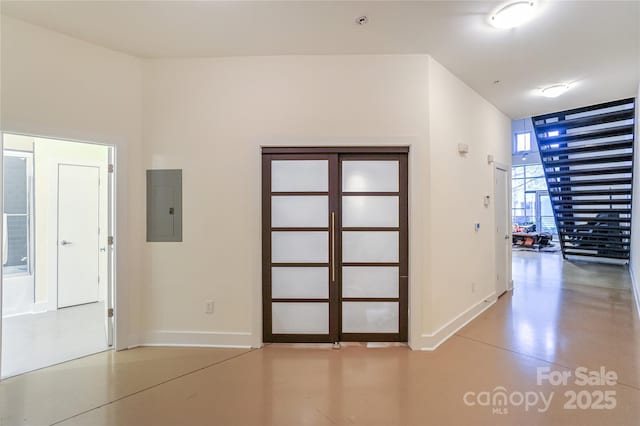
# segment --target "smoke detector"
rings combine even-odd
[[[365,15],[361,15],[363,16],[360,16],[355,19],[355,23],[359,25],[364,25],[368,23],[369,22],[369,18]]]

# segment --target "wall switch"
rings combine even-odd
[[[208,314],[213,314],[214,312],[214,301],[210,300],[206,300],[208,301],[205,301],[205,313]]]
[[[476,287],[476,283],[472,282],[471,285],[471,289],[472,293],[475,293]]]

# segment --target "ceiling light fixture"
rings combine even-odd
[[[556,84],[542,89],[541,92],[542,96],[544,96],[548,98],[555,98],[563,94],[571,88],[568,84]]]
[[[500,6],[490,15],[489,20],[490,24],[496,28],[505,29],[513,28],[523,24],[534,17],[538,2],[530,0],[528,1],[512,1],[505,3]]]

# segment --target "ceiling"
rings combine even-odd
[[[640,1],[543,1],[537,18],[522,26],[509,30],[497,30],[486,24],[486,15],[501,2],[491,1],[253,1],[81,1],[1,1],[2,13],[40,26],[119,51],[146,58],[266,55],[339,54],[429,54],[513,119],[637,95],[640,64]],[[540,88],[559,82],[572,82],[575,86],[563,96],[553,99],[541,97],[537,92]],[[366,14],[370,21],[364,26],[355,25],[355,17]]]

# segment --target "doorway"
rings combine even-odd
[[[114,201],[113,146],[3,133],[2,137],[4,162],[3,178],[4,220],[3,231],[2,328],[0,375],[4,378],[109,349],[113,342],[113,292],[112,274],[114,251],[111,244],[115,220]]]
[[[557,240],[557,231],[555,223],[555,218],[553,214],[553,209],[550,198],[549,191],[536,191],[536,223],[538,225],[540,232],[547,232],[551,234],[554,240]]]
[[[263,148],[263,340],[269,342],[407,341],[408,323],[408,147],[403,147],[378,148]]]

